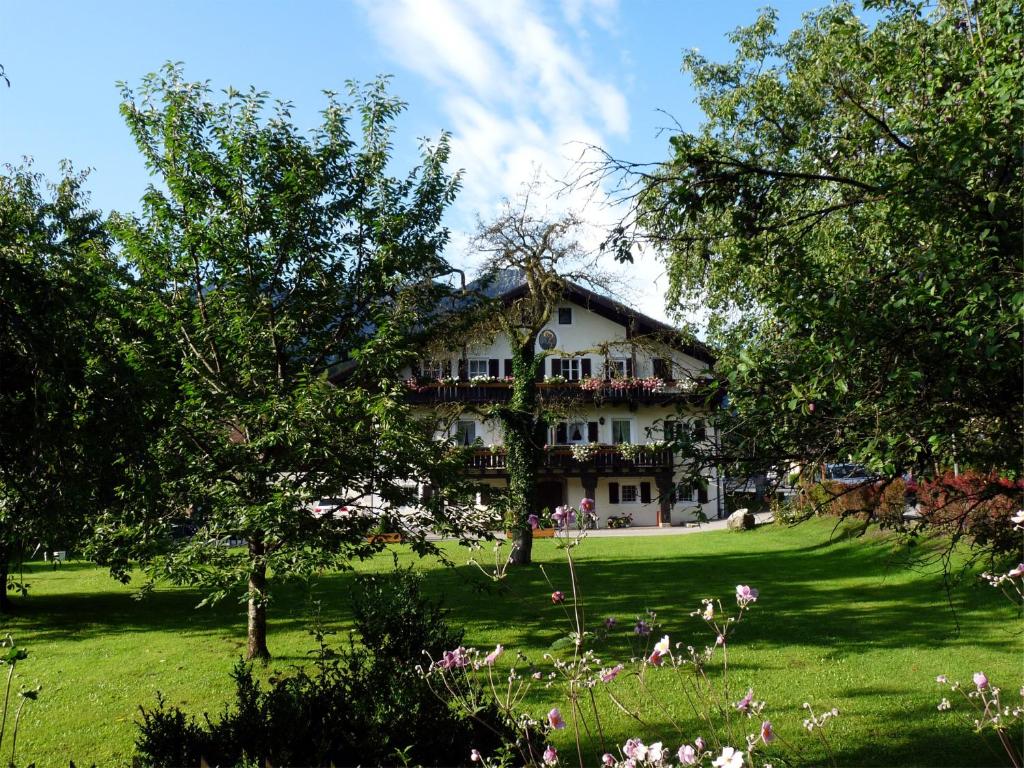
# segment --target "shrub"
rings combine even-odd
[[[405,763],[424,765],[467,765],[471,749],[484,744],[496,752],[516,738],[493,704],[469,716],[456,712],[445,699],[436,695],[416,671],[428,652],[435,655],[461,643],[463,633],[448,628],[441,605],[422,596],[420,578],[408,569],[359,578],[353,600],[354,624],[362,642],[338,652],[325,645],[323,631],[316,630],[319,646],[312,672],[300,667],[287,674],[273,677],[265,690],[253,676],[252,667],[240,661],[232,672],[236,689],[235,703],[216,720],[205,714],[200,722],[167,705],[159,695],[155,709],[142,709],[136,748],[141,765],[235,765],[246,760],[275,765],[383,765]]]
[[[828,481],[805,486],[796,505],[802,514],[821,513],[844,517],[859,517],[891,527],[901,527],[908,502],[914,504],[922,523],[955,537],[966,535],[997,552],[1010,552],[1020,548],[1008,522],[1012,514],[1024,504],[1024,483],[1001,477],[994,473],[985,475],[971,470],[958,475],[948,472],[934,478],[907,482],[900,478],[870,482],[857,486],[850,486]]]

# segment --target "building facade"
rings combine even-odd
[[[693,390],[706,379],[714,360],[703,345],[684,342],[677,331],[624,305],[576,285],[568,283],[559,304],[537,339],[537,353],[544,353],[543,372],[537,383],[539,397],[550,423],[537,493],[541,510],[593,497],[600,528],[613,518],[630,518],[633,526],[663,526],[719,517],[724,509],[718,478],[712,469],[696,477],[666,442],[673,436],[700,441],[717,439],[707,419],[705,396],[697,397]],[[488,408],[511,397],[512,354],[508,340],[498,333],[494,338],[456,343],[428,355],[405,371],[409,400],[426,415],[437,419],[438,438],[450,438],[470,449],[469,468],[485,487],[501,489],[508,483],[501,425]],[[479,501],[486,506],[489,494],[484,492]]]

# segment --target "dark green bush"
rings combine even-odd
[[[484,709],[473,719],[462,716],[430,690],[414,668],[427,662],[424,649],[435,658],[461,644],[462,632],[447,627],[441,606],[422,595],[420,578],[407,569],[392,574],[361,577],[354,592],[353,615],[361,643],[336,653],[323,642],[323,633],[317,632],[320,646],[312,671],[299,668],[286,675],[273,677],[266,690],[253,677],[251,666],[239,661],[232,674],[236,685],[236,701],[216,720],[205,714],[201,722],[185,716],[178,707],[168,707],[160,696],[155,709],[142,708],[136,750],[142,766],[198,766],[202,760],[212,766],[233,766],[244,762],[276,765],[338,766],[359,765],[468,765],[471,748],[490,755],[517,737],[495,708]]]

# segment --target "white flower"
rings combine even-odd
[[[662,655],[667,655],[670,651],[670,640],[668,635],[665,635],[659,642],[655,644],[654,649],[657,652]]]
[[[662,744],[662,742],[655,742],[648,747],[647,756],[648,761],[654,764],[660,763],[663,759],[664,754]]]
[[[714,760],[712,764],[715,768],[743,768],[744,764],[744,753],[735,749],[730,746],[726,746],[719,757]]]

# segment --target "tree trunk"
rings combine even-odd
[[[248,583],[249,590],[247,640],[247,660],[267,660],[271,657],[266,642],[267,628],[266,585],[266,562],[264,558],[265,548],[261,539],[250,540],[249,549],[251,566]]]
[[[513,371],[512,396],[508,407],[502,414],[506,452],[506,465],[509,478],[508,494],[510,519],[506,520],[506,530],[513,532],[513,550],[508,561],[514,565],[526,565],[532,562],[532,530],[528,522],[529,515],[537,513],[536,495],[538,470],[543,459],[543,447],[545,440],[545,426],[538,409],[536,380],[537,366],[543,363],[543,358],[537,358],[534,353],[535,335],[533,335],[518,349],[513,349]]]

